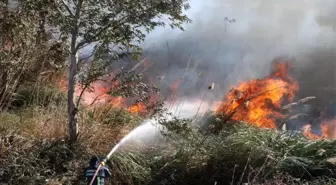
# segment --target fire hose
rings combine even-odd
[[[101,168],[101,167],[105,166],[106,160],[105,158],[104,160],[100,162],[94,175],[90,183],[90,185],[92,185],[95,180],[95,179],[97,176]]]
[[[100,170],[104,165],[105,167],[105,163],[110,159],[112,155],[126,140],[131,136],[130,133],[128,135],[121,139],[119,143],[112,148],[112,149],[106,157],[105,159],[100,162],[94,175],[90,183],[90,185],[92,185]],[[142,126],[137,127],[139,128]],[[132,133],[134,131],[133,129]]]

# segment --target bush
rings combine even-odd
[[[60,106],[65,104],[66,100],[66,95],[58,89],[54,87],[46,85],[34,84],[30,84],[32,85],[25,85],[18,89],[18,91],[13,98],[12,104],[12,108],[19,108],[25,106],[25,107],[40,106],[46,107],[52,104],[56,106]]]

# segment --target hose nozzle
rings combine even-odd
[[[107,158],[105,158],[99,163],[101,166],[105,166],[106,162],[107,162]]]

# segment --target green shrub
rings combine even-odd
[[[21,87],[15,95],[12,102],[12,107],[16,108],[25,106],[23,107],[41,106],[46,107],[49,105],[53,104],[57,106],[59,106],[65,103],[66,101],[66,95],[63,93],[58,89],[54,87],[45,85],[37,85],[31,84],[33,85],[26,85]]]

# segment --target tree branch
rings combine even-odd
[[[61,2],[68,12],[72,17],[75,17],[75,15],[73,14],[68,6],[64,1],[65,0],[61,0]]]
[[[97,38],[106,30],[110,27],[111,27],[113,23],[111,22],[104,27],[99,30],[97,34],[95,34],[95,37],[94,35],[92,40],[88,40],[84,38],[82,42],[81,40],[80,44],[79,42],[76,48],[77,51],[83,46],[86,44],[88,44],[99,40]],[[122,21],[124,22],[121,22],[117,25],[112,28],[113,30],[117,27],[121,26],[122,24],[126,23],[126,21]],[[126,18],[125,16],[124,19]]]
[[[104,27],[99,30],[97,34],[94,35],[92,40],[86,40],[84,37],[84,40],[79,43],[78,44],[76,48],[77,52],[83,45],[97,41],[99,40],[96,38],[99,38],[103,32],[107,30],[107,29],[111,27],[114,22],[111,21],[111,22]],[[120,19],[120,21],[117,25],[113,26],[112,30],[113,30],[126,23],[127,23],[128,18],[131,18],[129,17],[134,15],[128,14],[128,15]],[[153,6],[149,8],[148,9],[143,11],[144,12],[137,17],[141,17],[148,12],[152,12],[150,11],[158,7],[160,4],[155,5],[157,6]],[[117,14],[121,13],[123,11],[119,11]]]

